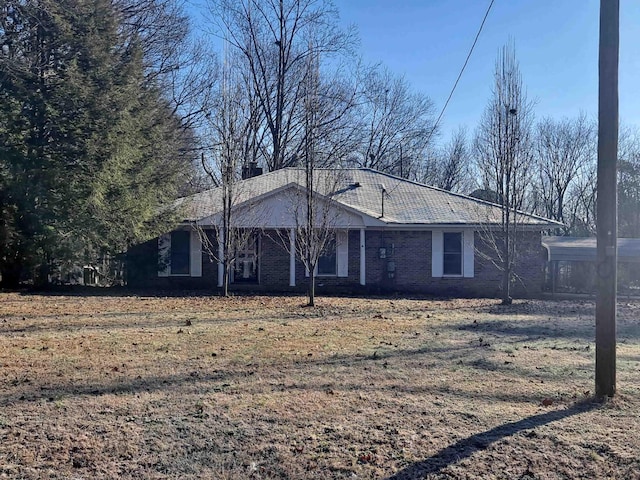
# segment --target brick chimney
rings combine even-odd
[[[248,162],[248,164],[244,165],[242,169],[242,179],[246,179],[254,177],[263,174],[263,169],[257,166],[257,162]]]

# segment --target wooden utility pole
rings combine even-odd
[[[598,139],[597,196],[597,284],[596,307],[596,368],[595,375],[596,397],[601,398],[614,396],[616,388],[616,302],[617,280],[617,166],[618,130],[618,70],[619,48],[619,0],[601,0],[600,7]]]

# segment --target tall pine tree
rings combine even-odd
[[[124,38],[111,2],[107,0],[11,0],[2,7],[0,23],[0,96],[0,272],[3,284],[14,287],[21,278],[34,278],[36,269],[44,275],[50,267],[63,263],[90,261],[122,251],[130,244],[154,234],[163,226],[156,213],[173,199],[188,166],[182,159],[188,137],[157,86],[144,80],[143,52],[136,38]]]

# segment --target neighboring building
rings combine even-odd
[[[547,254],[546,277],[545,288],[553,293],[585,293],[592,294],[596,292],[597,270],[597,238],[591,237],[545,236],[542,241]],[[616,253],[618,262],[617,279],[618,283],[617,288],[619,293],[636,295],[640,294],[640,238],[617,238],[617,249]]]
[[[323,169],[316,172],[314,183],[319,199],[316,209],[325,213],[336,236],[319,262],[316,274],[318,291],[423,293],[450,296],[496,296],[500,294],[501,272],[494,264],[495,253],[485,239],[498,231],[502,212],[499,206],[477,199],[449,192],[368,169]],[[294,240],[295,228],[300,221],[299,211],[304,210],[304,170],[289,168],[243,180],[235,185],[234,225],[254,232],[249,242],[237,249],[230,279],[232,289],[245,285],[255,291],[305,291],[308,273],[288,247]],[[184,214],[184,221],[175,231],[130,249],[128,253],[128,284],[133,287],[176,288],[184,289],[201,288],[214,289],[222,284],[222,269],[202,247],[201,237],[205,234],[212,247],[209,251],[217,252],[215,225],[220,224],[222,205],[221,189],[217,188],[178,200]],[[520,221],[522,226],[518,234],[519,257],[515,270],[517,280],[513,287],[516,295],[537,295],[542,289],[545,257],[541,242],[541,231],[559,226],[556,222],[536,216],[522,213]]]

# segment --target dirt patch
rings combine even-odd
[[[618,325],[618,397],[604,405],[592,403],[594,362],[594,303],[586,302],[519,301],[506,308],[493,300],[464,300],[319,298],[317,309],[304,308],[304,297],[164,297],[67,295],[43,296],[0,293],[0,478],[259,478],[263,479],[346,478],[525,478],[640,478],[640,415],[640,303],[620,303]]]

